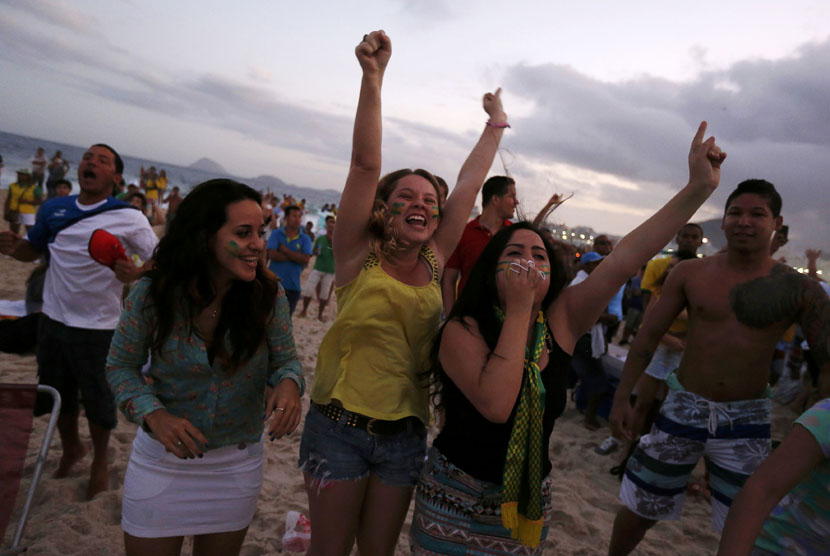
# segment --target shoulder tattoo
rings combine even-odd
[[[730,305],[740,323],[753,328],[765,328],[782,321],[786,320],[790,321],[795,319],[802,305],[806,278],[795,271],[783,265],[776,265],[767,276],[760,277],[735,286],[730,290],[729,297]]]

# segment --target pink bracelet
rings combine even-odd
[[[502,128],[509,128],[511,127],[509,123],[508,122],[496,123],[493,122],[489,120],[486,123],[486,125],[491,127],[504,129]]]

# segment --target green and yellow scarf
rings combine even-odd
[[[536,321],[531,349],[526,347],[524,366],[524,375],[514,422],[509,441],[504,467],[501,512],[503,526],[511,531],[511,537],[530,547],[537,547],[540,542],[544,521],[541,491],[543,451],[543,419],[545,392],[538,361],[544,349],[548,331],[544,313],[539,311]],[[496,313],[500,321],[504,320],[504,313],[496,307]]]

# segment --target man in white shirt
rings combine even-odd
[[[130,254],[135,254],[144,260],[150,259],[157,240],[145,217],[126,203],[114,199],[111,195],[114,184],[121,179],[123,163],[119,155],[108,145],[96,144],[87,150],[78,168],[80,194],[47,200],[41,207],[34,226],[24,239],[9,231],[0,232],[0,252],[22,261],[31,261],[48,254],[49,265],[45,279],[42,314],[38,332],[37,354],[39,382],[55,387],[61,394],[62,404],[58,425],[64,451],[55,478],[66,477],[73,465],[88,453],[78,434],[79,389],[89,426],[94,452],[87,499],[108,488],[107,449],[110,432],[117,425],[116,410],[112,394],[105,379],[104,368],[110,341],[120,315],[120,296],[123,285],[136,279],[142,271],[130,260],[118,260],[111,269],[93,260],[89,253],[89,241],[93,231],[103,228],[116,237]],[[49,410],[38,404],[36,415]]]

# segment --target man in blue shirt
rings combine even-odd
[[[288,205],[284,211],[284,227],[277,230],[270,236],[267,245],[267,255],[270,262],[269,267],[272,272],[279,277],[289,303],[290,312],[292,316],[301,294],[300,274],[312,255],[312,246],[310,238],[301,230],[302,218],[302,210],[297,205]]]

